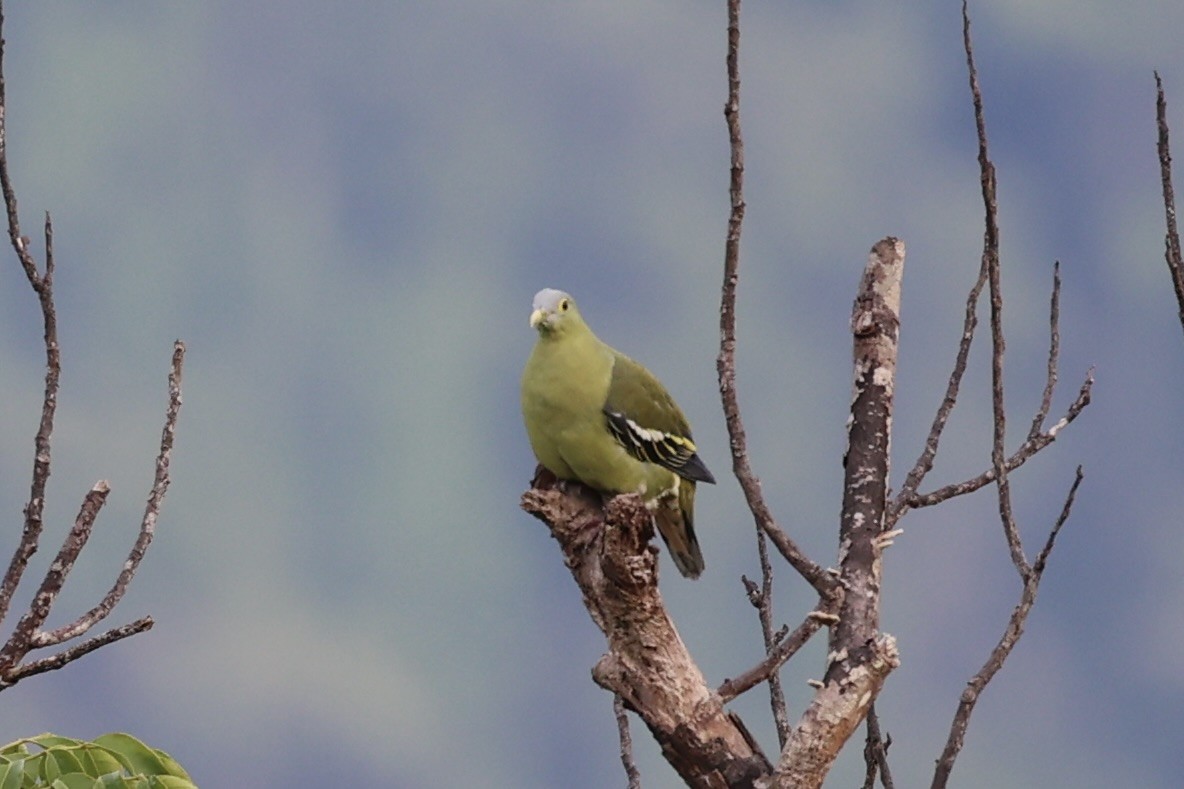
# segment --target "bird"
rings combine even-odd
[[[696,482],[715,483],[715,479],[698,454],[687,419],[660,381],[647,368],[601,341],[585,322],[571,294],[547,287],[534,296],[529,324],[539,334],[522,374],[521,407],[529,443],[538,462],[559,479],[577,481],[606,494],[641,493],[678,571],[687,578],[698,578],[706,566],[692,525]]]

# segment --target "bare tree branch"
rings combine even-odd
[[[154,620],[148,615],[130,623],[114,628],[54,655],[18,666],[6,675],[0,678],[0,690],[10,687],[20,680],[38,674],[59,669],[99,648],[150,629],[154,626]]]
[[[0,584],[0,623],[6,618],[14,595],[30,559],[37,549],[42,528],[46,486],[50,473],[51,443],[60,377],[60,355],[57,336],[57,321],[53,298],[52,224],[47,213],[45,223],[46,259],[45,274],[40,273],[29,249],[29,240],[21,235],[15,194],[9,173],[7,154],[7,105],[4,72],[3,8],[0,2],[0,185],[5,205],[9,239],[28,281],[38,297],[42,314],[46,368],[42,413],[34,441],[34,460],[29,500],[24,509],[25,520],[21,538]]]
[[[1074,401],[1066,411],[1064,416],[1055,424],[1037,436],[1028,438],[1006,461],[1006,467],[1009,472],[1013,471],[1054,441],[1062,429],[1074,421],[1081,412],[1091,401],[1094,378],[1092,368],[1084,380]],[[908,500],[901,503],[904,508],[918,508],[936,505],[955,497],[973,492],[995,481],[995,470],[990,468],[973,478],[957,483],[953,483],[927,493],[915,494]]]
[[[1166,219],[1165,258],[1172,281],[1178,304],[1178,316],[1184,328],[1184,261],[1178,229],[1172,181],[1171,154],[1166,99],[1160,74],[1156,71],[1155,76],[1157,91],[1157,124],[1158,136],[1157,149],[1161,172],[1161,182]]]
[[[38,272],[36,264],[29,249],[29,240],[21,235],[18,218],[17,201],[8,171],[7,160],[6,90],[3,70],[4,48],[5,43],[0,36],[0,191],[2,191],[7,215],[9,238],[30,283],[41,297],[43,308],[52,291],[52,278],[53,272],[52,255],[47,253],[46,273],[42,276]],[[2,4],[0,2],[0,30],[3,30],[4,18]],[[49,218],[47,214],[46,223],[48,236]]]
[[[21,538],[0,584],[0,623],[7,617],[13,595],[20,583],[30,558],[36,552],[42,528],[46,486],[50,473],[51,443],[60,379],[60,353],[57,336],[57,320],[53,297],[54,261],[52,251],[52,224],[47,212],[45,220],[46,265],[44,274],[40,273],[30,250],[29,240],[21,234],[15,193],[9,173],[7,154],[7,106],[4,73],[3,7],[0,3],[0,184],[5,206],[9,239],[30,285],[38,297],[42,314],[46,368],[42,413],[34,441],[34,460],[29,500],[24,509],[25,520]]]
[[[725,703],[733,699],[770,678],[780,667],[797,653],[822,626],[835,624],[838,620],[837,614],[820,610],[811,612],[797,628],[779,641],[760,663],[736,677],[723,682],[717,692]],[[837,601],[830,603],[837,610]]]
[[[844,459],[845,477],[840,531],[839,564],[840,580],[845,591],[837,625],[830,631],[830,647],[833,657],[827,676],[852,668],[842,655],[870,642],[878,633],[881,567],[882,536],[887,504],[890,440],[896,364],[900,324],[900,298],[905,249],[904,242],[892,237],[883,239],[872,248],[855,303],[851,326],[854,336],[854,370],[853,399],[848,426],[848,443]]]
[[[34,460],[29,500],[24,509],[25,520],[21,538],[0,584],[0,623],[6,618],[14,594],[21,581],[29,560],[36,551],[42,529],[46,486],[50,473],[51,443],[60,379],[60,353],[57,336],[57,320],[53,297],[52,225],[48,213],[45,220],[46,268],[44,275],[39,274],[28,248],[28,239],[20,236],[16,203],[8,174],[3,87],[3,39],[0,35],[0,176],[7,212],[10,238],[30,284],[38,296],[42,313],[46,367],[41,419],[34,440]],[[4,17],[0,8],[0,31]]]
[[[989,157],[982,96],[973,54],[967,3],[963,1],[963,36],[978,139],[981,188],[985,210],[985,227],[982,258],[982,265],[987,273],[990,306],[993,433],[992,462],[998,496],[998,509],[1013,563],[1022,577],[1026,577],[1028,567],[1012,510],[1005,452],[1006,415],[1003,384],[1005,345],[1002,324],[1003,301],[1001,283],[996,175],[994,166]]]
[[[968,299],[963,337],[945,397],[936,416],[923,452],[894,501],[887,522],[886,529],[895,524],[908,509],[935,505],[954,497],[973,492],[996,480],[996,471],[993,466],[973,478],[944,486],[928,493],[917,493],[916,488],[931,468],[942,430],[956,400],[958,387],[964,371],[975,322],[974,305],[987,278],[986,269],[981,267],[979,277]],[[1053,442],[1061,430],[1073,421],[1090,402],[1093,382],[1093,370],[1088,371],[1075,399],[1061,419],[1049,429],[1044,427],[1058,380],[1059,334],[1059,299],[1061,283],[1058,262],[1054,266],[1054,279],[1049,311],[1050,339],[1046,381],[1041,401],[1027,437],[1017,450],[1005,459],[1004,466],[1007,472],[1013,471]]]
[[[1035,601],[1042,575],[1060,529],[1069,517],[1076,494],[1083,477],[1082,469],[1078,465],[1075,476],[1060,513],[1048,535],[1045,545],[1024,581],[1020,600],[1010,617],[1003,635],[980,670],[973,676],[963,691],[944,749],[938,761],[931,789],[945,789],[955,761],[963,745],[970,717],[982,692],[1002,666],[1022,636],[1027,618]]]
[[[867,712],[890,672],[900,664],[894,637],[880,633],[866,644],[847,654],[850,669],[839,678],[829,678],[819,686],[814,698],[792,732],[787,746],[783,750],[770,786],[779,789],[815,789],[822,786],[823,780],[841,749]]]
[[[874,789],[876,775],[879,773],[883,789],[894,789],[894,784],[887,759],[887,754],[892,742],[891,736],[882,737],[877,713],[873,703],[869,709],[866,722],[867,734],[864,751],[866,770],[863,789]]]
[[[38,630],[47,618],[70,571],[89,538],[96,518],[109,492],[108,482],[100,480],[86,496],[74,526],[68,534],[27,611],[22,617],[5,645],[0,650],[0,689],[12,685],[19,678],[61,666],[106,643],[92,639],[90,648],[81,651],[67,650],[63,660],[44,659],[25,666],[19,665],[30,650],[58,645],[85,634],[110,613],[122,598],[152,539],[161,504],[169,484],[169,466],[181,401],[181,381],[185,345],[178,340],[174,346],[172,367],[169,377],[169,400],[159,454],[156,461],[156,475],[147,503],[139,534],[114,584],[99,604],[71,624],[48,632]],[[36,671],[25,670],[32,665],[42,666]]]
[[[84,634],[109,614],[122,597],[152,539],[159,510],[169,483],[168,469],[181,400],[180,387],[184,345],[176,341],[169,381],[170,396],[155,477],[138,538],[111,590],[97,606],[71,624],[48,633],[40,631],[76,561],[86,545],[110,489],[106,481],[99,480],[85,497],[78,515],[28,607],[0,651],[0,691],[22,678],[58,668],[104,645],[152,627],[151,619],[146,617],[130,625],[114,629],[50,657],[20,665],[31,649],[54,646]],[[33,473],[29,500],[24,509],[24,525],[21,538],[0,584],[0,621],[6,618],[32,556],[38,549],[42,533],[46,488],[51,468],[51,443],[59,389],[61,363],[53,289],[55,266],[52,220],[46,212],[44,225],[45,255],[44,272],[39,271],[27,238],[21,234],[15,192],[10,176],[7,157],[6,98],[3,71],[3,8],[0,2],[0,191],[3,195],[9,239],[29,283],[38,298],[42,314],[46,368],[41,418],[35,438]]]
[[[154,536],[159,512],[170,483],[169,471],[177,421],[182,403],[181,386],[185,346],[179,339],[175,344],[169,378],[169,402],[158,455],[156,460],[154,482],[148,497],[138,536],[114,584],[99,603],[72,623],[48,632],[37,633],[31,642],[35,648],[56,645],[84,634],[96,624],[106,618],[123,597]]]
[[[1076,469],[1074,481],[1067,496],[1061,512],[1050,531],[1045,543],[1032,566],[1034,575],[1038,581],[1043,574],[1049,557],[1055,545],[1055,541],[1062,527],[1068,520],[1077,491],[1084,477],[1082,466],[1078,465]]]
[[[985,266],[980,266],[979,276],[970,291],[966,301],[963,329],[953,370],[948,381],[944,397],[936,413],[921,455],[907,475],[904,484],[890,507],[885,523],[885,528],[890,529],[914,503],[918,487],[932,468],[939,447],[941,436],[956,403],[977,324],[977,302],[986,283],[987,275]]]
[[[1059,325],[1059,304],[1061,285],[1060,264],[1057,260],[1054,264],[1052,293],[1050,299],[1049,321],[1050,327],[1049,351],[1046,375],[1046,381],[1038,411],[1033,419],[1028,436],[1031,439],[1041,434],[1050,409],[1058,378],[1058,363],[1060,342]]]
[[[791,732],[768,786],[789,789],[820,788],[838,753],[867,714],[889,673],[900,664],[894,638],[879,631],[879,605],[882,552],[896,533],[882,531],[887,504],[888,455],[899,328],[900,293],[905,249],[902,241],[887,237],[873,246],[857,295],[852,318],[854,369],[853,399],[844,466],[846,471],[840,529],[838,577],[844,592],[839,603],[838,618],[831,626],[828,665],[823,681],[814,683],[818,691]]]
[[[1020,601],[1011,614],[1003,635],[978,673],[972,678],[963,692],[932,782],[933,789],[942,789],[946,786],[955,761],[962,747],[970,716],[982,691],[1002,666],[1022,636],[1027,617],[1034,604],[1042,575],[1057,535],[1069,516],[1083,474],[1079,467],[1060,514],[1053,526],[1035,564],[1030,565],[1025,557],[1011,505],[1004,445],[1005,417],[1003,395],[1003,364],[1005,348],[1002,336],[1002,306],[994,168],[988,157],[982,98],[974,61],[967,2],[963,0],[963,35],[971,91],[974,102],[986,223],[982,264],[987,269],[991,303],[993,436],[992,463],[998,498],[998,509],[1012,561],[1023,583]],[[1055,274],[1050,310],[1051,337],[1047,379],[1040,407],[1029,434],[1029,440],[1042,433],[1056,379],[1057,352],[1059,347],[1058,322],[1059,276]],[[1079,397],[1087,402],[1091,376],[1087,380]],[[1068,422],[1063,421],[1048,432],[1053,434]]]
[[[622,699],[619,694],[614,694],[613,699],[614,714],[617,721],[620,746],[620,756],[626,775],[628,783],[628,789],[641,789],[640,775],[633,757],[632,743],[626,709]]]
[[[759,530],[766,534],[789,564],[824,597],[836,593],[836,583],[820,566],[808,558],[795,542],[778,526],[764,499],[759,479],[753,471],[748,458],[746,434],[741,416],[736,387],[735,358],[735,306],[740,256],[741,233],[746,206],[743,195],[744,149],[740,122],[739,27],[740,0],[728,0],[728,43],[726,59],[729,89],[724,111],[730,142],[730,183],[729,190],[731,206],[725,248],[724,276],[721,296],[720,319],[721,344],[717,364],[720,393],[730,440],[734,471]]]
[[[742,577],[750,602],[757,609],[766,655],[773,654],[781,640],[785,639],[787,628],[782,628],[780,633],[773,632],[772,589],[773,574],[764,533],[758,530],[756,534],[758,553],[762,574],[762,580],[760,586],[746,577]],[[770,698],[770,705],[779,741],[779,747],[784,747],[788,738],[790,727],[785,697],[777,671],[773,670],[767,676]]]
[[[719,696],[710,689],[668,615],[658,589],[656,550],[650,543],[653,536],[652,518],[638,494],[615,496],[602,504],[600,495],[576,483],[556,483],[550,474],[540,474],[522,500],[523,509],[546,523],[562,550],[566,564],[582,593],[586,609],[608,640],[608,651],[593,668],[593,681],[621,697],[625,707],[638,714],[659,744],[666,759],[691,787],[748,786],[772,769],[738,717],[726,711]]]
[[[1060,290],[1059,261],[1054,266],[1054,279],[1049,311],[1050,339],[1046,381],[1039,408],[1026,439],[1016,451],[999,463],[992,453],[992,467],[972,479],[946,485],[929,493],[917,493],[919,486],[932,467],[944,427],[955,404],[977,322],[976,305],[984,284],[991,282],[993,363],[993,414],[1002,415],[1002,374],[1001,294],[998,290],[998,233],[995,170],[988,157],[983,103],[969,35],[969,17],[964,3],[964,40],[979,143],[979,157],[984,205],[987,217],[983,254],[978,277],[967,298],[962,338],[944,398],[935,417],[923,451],[894,500],[884,528],[891,529],[908,509],[930,506],[977,490],[1014,470],[1054,441],[1061,430],[1073,421],[1090,402],[1094,371],[1088,372],[1074,401],[1060,420],[1049,429],[1044,428],[1056,387],[1059,350],[1059,302]],[[995,420],[994,435],[998,439],[1006,425]],[[1008,537],[1015,561],[1014,542]]]
[[[0,650],[0,677],[8,677],[12,669],[30,650],[35,633],[48,616],[61,589],[78,556],[90,537],[95,519],[106,500],[110,489],[107,481],[99,480],[85,497],[74,526],[65,539],[57,556],[46,573],[41,585],[28,610],[21,618],[6,644]]]

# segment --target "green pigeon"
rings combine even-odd
[[[539,336],[523,372],[520,401],[529,441],[539,463],[559,479],[577,481],[603,492],[616,494],[634,492],[642,494],[678,570],[687,578],[698,578],[705,565],[693,527],[693,510],[696,482],[715,483],[715,479],[698,455],[687,419],[658,379],[640,364],[602,342],[585,323],[571,295],[556,289],[543,289],[535,295],[529,323]]]

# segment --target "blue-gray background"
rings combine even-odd
[[[188,342],[184,401],[171,489],[154,546],[114,621],[152,613],[158,627],[56,674],[23,682],[0,698],[0,741],[45,730],[84,737],[126,729],[175,754],[203,786],[596,787],[623,785],[609,698],[588,676],[603,647],[544,529],[517,508],[533,466],[516,410],[518,373],[533,340],[526,323],[532,294],[544,285],[572,290],[602,337],[650,365],[682,402],[721,485],[702,491],[698,518],[708,573],[692,584],[664,567],[663,588],[685,639],[713,683],[756,662],[760,640],[738,576],[756,572],[751,522],[731,475],[714,379],[718,291],[727,205],[722,2],[468,2],[445,3],[137,2],[8,4],[8,144],[26,233],[36,239],[44,209],[55,217],[64,377],[40,575],[88,487],[105,477],[115,490],[52,622],[75,616],[107,588],[134,537],[159,437],[171,340]],[[994,158],[999,168],[1013,445],[1025,432],[1042,384],[1052,261],[1064,264],[1061,412],[1091,364],[1098,370],[1094,404],[1057,444],[1015,477],[1017,514],[1034,555],[1080,462],[1088,476],[1018,650],[980,702],[954,780],[962,787],[1174,787],[1179,778],[1184,604],[1181,463],[1184,343],[1162,256],[1163,218],[1155,153],[1153,67],[1165,76],[1184,158],[1184,5],[1166,0],[995,1],[972,8]],[[957,3],[748,3],[742,40],[749,204],[740,295],[739,383],[755,465],[776,515],[819,561],[833,563],[850,374],[849,304],[869,246],[890,233],[909,243],[894,455],[897,480],[917,455],[955,350],[965,292],[976,273],[983,223]],[[926,782],[963,686],[994,644],[1019,593],[988,490],[970,499],[910,517],[885,566],[884,628],[898,637],[904,659],[880,702],[900,786]],[[35,301],[10,255],[0,267],[0,493],[9,547],[17,540],[40,398],[42,363]],[[975,474],[989,463],[988,376],[981,344],[932,482]],[[818,643],[785,674],[795,717],[824,665]],[[633,727],[646,787],[677,784],[641,726]],[[776,747],[762,691],[735,704],[770,752]],[[794,625],[812,598],[782,571],[778,616]],[[861,780],[857,746],[832,774],[836,787]]]

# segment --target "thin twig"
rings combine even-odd
[[[877,713],[873,702],[869,710],[866,723],[867,735],[865,742],[864,755],[866,769],[865,776],[864,789],[873,789],[877,772],[880,776],[883,789],[894,789],[894,784],[887,759],[887,753],[892,743],[892,736],[882,737]]]
[[[31,649],[55,645],[84,634],[107,615],[121,599],[152,538],[159,509],[169,483],[168,468],[181,398],[180,381],[184,347],[179,341],[175,344],[170,382],[170,399],[155,477],[139,535],[115,583],[102,602],[76,622],[49,633],[40,631],[81,551],[85,548],[98,514],[110,490],[106,481],[99,481],[85,497],[77,517],[27,609],[0,650],[0,690],[24,677],[58,668],[102,646],[151,627],[149,616],[97,636],[51,657],[20,665]],[[21,234],[16,196],[8,168],[5,82],[3,70],[3,7],[0,1],[0,192],[3,196],[9,239],[32,290],[37,294],[42,314],[46,368],[42,412],[36,435],[30,497],[25,507],[23,532],[0,585],[0,621],[4,620],[42,535],[46,487],[51,469],[51,444],[60,380],[61,363],[53,288],[55,268],[52,219],[48,211],[44,218],[45,272],[39,271],[27,238]]]
[[[986,218],[983,258],[988,274],[991,302],[992,356],[992,395],[994,426],[992,449],[992,465],[998,493],[999,511],[1012,560],[1023,583],[1020,601],[1013,610],[1002,636],[985,663],[969,682],[963,692],[932,782],[933,789],[944,789],[963,743],[970,717],[981,693],[1003,665],[1022,635],[1027,618],[1035,601],[1043,571],[1061,528],[1068,519],[1083,474],[1079,467],[1064,504],[1034,565],[1027,564],[1011,507],[1007,473],[1008,469],[1003,447],[1004,436],[1002,307],[996,214],[994,169],[988,157],[981,96],[974,61],[967,2],[963,0],[963,36],[979,140],[979,158]],[[1059,348],[1058,321],[1059,276],[1055,275],[1050,311],[1051,336],[1048,378],[1040,408],[1026,444],[1031,443],[1034,437],[1048,435],[1051,439],[1067,422],[1066,418],[1045,432],[1042,426],[1048,411],[1056,378],[1057,352]],[[1083,408],[1088,401],[1092,370],[1079,396]]]
[[[945,396],[936,416],[923,452],[894,500],[885,528],[890,529],[908,509],[932,506],[954,497],[975,491],[996,480],[995,465],[973,478],[957,483],[952,483],[931,492],[922,494],[916,492],[917,487],[931,469],[942,431],[955,402],[975,326],[974,306],[987,277],[986,267],[980,267],[979,277],[968,298],[962,341]],[[1054,266],[1054,279],[1049,311],[1050,337],[1046,381],[1039,408],[1026,439],[1016,451],[1005,459],[1004,466],[1007,472],[1013,471],[1054,441],[1058,433],[1075,419],[1090,402],[1094,370],[1089,370],[1076,398],[1061,419],[1049,429],[1044,427],[1058,380],[1059,334],[1059,301],[1061,282],[1058,262]]]
[[[766,654],[771,654],[786,634],[787,627],[779,633],[774,633],[772,606],[772,570],[764,533],[758,528],[756,533],[758,552],[762,575],[760,587],[746,577],[742,577],[750,601],[757,610]],[[788,738],[790,726],[785,698],[779,675],[775,670],[768,677],[771,710],[779,738],[779,746],[783,748]]]
[[[781,666],[795,654],[825,625],[837,623],[837,617],[833,612],[815,611],[806,617],[801,624],[785,637],[779,640],[774,649],[757,665],[734,678],[725,680],[716,691],[725,704],[773,676]]]
[[[973,54],[967,3],[963,1],[963,34],[978,140],[981,188],[985,211],[985,226],[982,259],[987,274],[990,305],[993,436],[991,456],[998,496],[998,508],[1012,561],[1022,578],[1026,578],[1029,568],[1022,546],[1012,508],[1005,452],[1006,416],[1003,379],[1006,346],[1003,333],[1002,320],[1003,299],[1001,285],[996,178],[995,168],[989,157],[982,96]]]
[[[1055,545],[1055,541],[1063,525],[1067,522],[1079,487],[1083,479],[1083,466],[1077,465],[1075,477],[1061,511],[1042,548],[1032,566],[1034,576],[1039,580],[1045,569],[1049,557]]]
[[[613,693],[613,708],[618,727],[618,731],[620,747],[620,756],[628,781],[628,789],[641,789],[640,775],[633,756],[631,736],[625,706],[621,695]]]
[[[1035,601],[1042,575],[1060,529],[1067,521],[1083,476],[1082,470],[1079,465],[1062,508],[1030,573],[1025,577],[1020,601],[1010,616],[1003,635],[980,670],[971,678],[963,692],[942,754],[938,761],[931,789],[942,789],[946,786],[955,761],[963,745],[970,717],[983,690],[1003,665],[1023,634],[1026,620]]]
[[[963,330],[954,364],[943,399],[937,410],[921,455],[906,476],[904,484],[892,503],[885,520],[885,529],[891,529],[908,508],[912,507],[918,487],[932,468],[938,450],[941,437],[950,415],[956,404],[961,382],[965,372],[977,322],[977,303],[987,279],[986,265],[981,265],[978,276],[967,297],[965,310]]]
[[[760,482],[749,463],[746,436],[736,392],[735,355],[735,306],[739,264],[741,232],[746,205],[743,196],[744,148],[740,122],[739,28],[740,0],[728,0],[728,42],[726,59],[729,89],[724,111],[730,142],[730,213],[727,231],[720,313],[720,351],[716,361],[721,398],[730,440],[733,468],[758,528],[767,534],[782,556],[823,596],[832,595],[836,588],[836,581],[807,556],[777,524],[763,497]]]
[[[28,239],[21,235],[15,194],[9,172],[7,157],[6,99],[3,67],[4,44],[3,37],[3,8],[0,4],[0,185],[5,205],[9,239],[30,284],[38,297],[42,314],[46,369],[41,419],[34,440],[34,459],[29,500],[24,509],[25,519],[21,540],[14,552],[0,586],[0,623],[7,617],[13,596],[22,579],[30,558],[37,550],[42,529],[46,486],[50,474],[51,442],[59,387],[61,364],[57,333],[57,321],[53,295],[52,222],[47,212],[45,220],[46,265],[44,274],[40,274],[30,251]]]
[[[0,679],[0,691],[27,677],[58,669],[102,647],[153,628],[154,622],[151,616],[145,616],[132,622],[112,629],[54,655],[31,662],[17,667],[7,675]]]
[[[1179,319],[1184,328],[1184,255],[1182,255],[1180,238],[1178,230],[1171,167],[1171,155],[1166,100],[1160,75],[1155,71],[1157,91],[1157,121],[1158,139],[1157,148],[1161,171],[1161,181],[1166,218],[1165,257],[1177,299]]]
[[[47,618],[62,587],[78,556],[88,541],[98,514],[105,502],[110,490],[108,482],[100,480],[92,488],[85,497],[75,522],[46,573],[39,589],[25,614],[21,618],[0,653],[0,677],[8,677],[11,671],[25,656],[31,647],[36,631]]]
[[[1058,362],[1060,342],[1059,325],[1059,302],[1061,286],[1060,264],[1058,260],[1054,263],[1052,292],[1050,299],[1049,319],[1050,327],[1049,354],[1047,363],[1046,380],[1039,409],[1032,422],[1028,437],[1030,440],[1042,433],[1044,423],[1049,413],[1058,378]]]
[[[52,268],[48,267],[44,278],[38,273],[36,264],[28,248],[28,240],[21,235],[17,211],[17,202],[9,174],[7,163],[6,89],[3,70],[4,42],[0,35],[0,190],[2,190],[7,215],[9,236],[13,247],[31,284],[41,294],[40,284],[44,284],[45,290],[51,290],[52,280]],[[0,3],[0,32],[3,28],[4,18],[2,3]]]
[[[36,633],[32,643],[36,647],[55,645],[79,636],[107,617],[122,598],[154,536],[156,523],[163,500],[170,483],[169,469],[175,436],[176,425],[182,403],[181,387],[184,358],[186,347],[179,339],[175,344],[168,382],[169,398],[159,451],[155,464],[155,478],[147,501],[138,536],[116,580],[99,604],[73,622],[49,632]]]
[[[1013,471],[1054,441],[1061,430],[1074,421],[1077,417],[1091,401],[1094,376],[1092,368],[1088,372],[1075,399],[1058,422],[1037,436],[1028,439],[1005,461],[1008,472]],[[908,508],[918,508],[936,505],[955,497],[973,492],[993,482],[995,478],[995,470],[991,467],[973,478],[944,486],[928,493],[915,494],[908,500],[903,502],[902,506]]]

